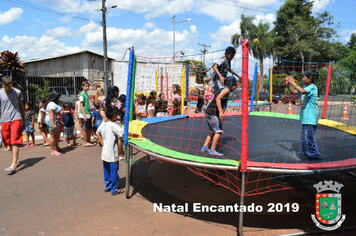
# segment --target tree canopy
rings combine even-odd
[[[282,59],[305,62],[320,61],[331,61],[340,60],[346,49],[344,45],[336,40],[338,36],[335,29],[340,26],[333,23],[333,17],[329,12],[317,13],[315,17],[312,14],[313,1],[299,0],[287,0],[277,12],[277,18],[274,23],[275,27],[274,29],[275,35],[274,42],[274,46],[277,56]]]

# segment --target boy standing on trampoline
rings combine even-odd
[[[321,160],[321,155],[319,151],[318,152],[318,147],[314,138],[317,127],[318,119],[318,106],[317,102],[318,96],[318,89],[315,83],[318,77],[318,73],[314,70],[310,69],[306,71],[306,72],[303,78],[303,87],[296,84],[292,76],[286,77],[285,81],[289,89],[292,94],[298,94],[301,100],[300,121],[302,123],[301,140],[302,146],[304,153],[308,158],[310,160]],[[291,85],[294,87],[292,89]]]
[[[223,156],[223,154],[216,151],[216,147],[219,140],[223,132],[222,122],[223,122],[225,118],[224,116],[224,112],[227,106],[228,98],[229,93],[235,89],[237,85],[237,80],[235,76],[230,76],[225,78],[224,83],[224,88],[220,89],[220,91],[216,91],[215,96],[208,106],[205,114],[205,118],[210,129],[210,133],[207,137],[203,147],[202,146],[201,151],[207,152],[212,155]],[[209,150],[208,146],[210,142],[212,142],[210,150]]]
[[[214,89],[214,93],[221,90],[224,86],[224,80],[227,76],[228,72],[229,72],[236,76],[240,79],[242,79],[243,78],[231,69],[231,61],[234,57],[236,53],[236,51],[234,47],[230,46],[226,48],[225,52],[225,56],[220,58],[218,61],[214,62],[213,68],[214,72],[212,76],[211,80],[209,83],[209,87],[213,89]]]

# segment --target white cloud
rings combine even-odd
[[[3,13],[0,12],[0,26],[3,25],[10,23],[20,18],[23,12],[24,11],[20,8],[11,8],[11,9]]]
[[[196,11],[203,13],[212,17],[219,21],[224,22],[233,22],[240,18],[240,15],[243,14],[250,16],[250,15],[255,16],[257,11],[262,13],[266,11],[263,7],[269,5],[278,3],[278,0],[253,1],[248,0],[232,1],[222,1],[216,2],[218,1],[197,0],[196,5]]]
[[[351,34],[356,33],[356,30],[355,29],[351,30],[352,29],[347,29],[345,30],[340,33],[341,35],[345,35],[344,40],[347,42],[351,41],[350,40]]]
[[[189,11],[194,5],[195,0],[148,0],[144,1],[140,0],[122,0],[118,2],[118,0],[106,0],[106,7],[109,8],[112,6],[117,5],[117,8],[140,13],[148,13],[145,17],[154,17],[160,15],[167,14],[172,15]],[[36,0],[39,2],[46,4],[50,6],[54,9],[58,11],[66,12],[70,12],[80,16],[80,13],[89,12],[96,15],[97,10],[102,8],[101,1],[92,1],[70,0],[52,1],[54,0]],[[109,11],[112,14],[120,14],[119,10],[117,11],[114,9]]]
[[[156,27],[156,24],[155,24],[151,22],[148,22],[144,24],[143,27],[145,29],[151,29]]]
[[[313,5],[313,12],[318,12],[324,9],[325,9],[325,8],[328,4],[329,6],[330,0],[314,0]]]
[[[116,59],[121,59],[125,51],[128,47],[135,46],[137,55],[163,56],[171,56],[172,52],[173,38],[173,33],[174,32],[156,28],[152,30],[144,29],[125,29],[109,27],[107,29],[108,53],[109,57],[112,57]],[[102,54],[102,42],[103,38],[102,33],[102,28],[98,26],[98,27],[92,29],[85,32],[85,38],[81,46],[89,50],[95,51]],[[176,51],[185,51],[185,48],[190,46],[191,44],[199,35],[196,25],[191,25],[188,32],[187,30],[180,31],[176,30],[175,35],[175,39]],[[90,25],[85,25],[81,30],[88,28],[90,29]]]
[[[276,15],[271,13],[270,13],[266,15],[256,15],[255,17],[255,21],[254,23],[256,24],[260,22],[261,20],[264,23],[269,23],[271,25],[270,28],[271,30],[273,27],[272,25],[273,23],[276,19]]]
[[[237,5],[240,6],[248,8],[253,7],[261,7],[269,5],[278,3],[278,0],[269,0],[259,1],[243,0],[239,0]]]
[[[133,11],[140,13],[149,13],[145,15],[148,18],[166,14],[173,15],[190,11],[194,5],[195,0],[172,0],[174,1],[166,0],[148,0],[144,1],[138,0],[123,0],[118,7],[126,10]]]
[[[197,10],[200,12],[210,16],[222,22],[231,22],[237,19],[239,15],[238,14],[237,9],[232,6],[228,7],[227,5],[220,4],[216,2],[210,2],[202,0],[198,0],[196,4],[197,4]]]
[[[233,22],[229,25],[224,25],[220,27],[218,31],[214,34],[210,34],[211,38],[216,42],[213,45],[215,49],[221,49],[221,45],[225,43],[230,43],[231,36],[236,33],[239,33],[240,35],[240,20],[238,20]]]
[[[57,27],[59,28],[51,29],[46,30],[45,35],[54,37],[55,38],[66,37],[70,36],[72,32],[71,33],[71,28],[69,27]]]
[[[81,13],[82,12],[94,12],[97,7],[98,9],[98,2],[94,1],[90,1],[72,0],[62,0],[58,1],[48,0],[38,0],[36,1],[50,6],[55,10],[63,12]]]
[[[15,52],[19,52],[22,60],[29,60],[27,59],[46,57],[56,55],[60,55],[73,52],[80,51],[80,47],[68,47],[63,43],[51,36],[43,35],[41,38],[25,36],[17,36],[13,38],[9,38],[8,36],[4,36],[0,42],[0,48],[6,48],[11,51]]]

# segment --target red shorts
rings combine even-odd
[[[2,130],[2,140],[5,146],[8,146],[13,144],[18,145],[22,145],[23,143],[22,131],[23,131],[21,124],[21,120],[16,120],[9,122],[5,122],[1,124]]]

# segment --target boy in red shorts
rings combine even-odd
[[[13,159],[12,164],[4,170],[7,172],[15,173],[16,169],[19,164],[19,145],[23,144],[22,132],[26,127],[24,107],[22,101],[23,99],[21,91],[17,89],[12,87],[12,78],[5,76],[2,79],[3,88],[0,91],[1,111],[1,115],[2,139],[5,146],[9,146],[12,153]]]

